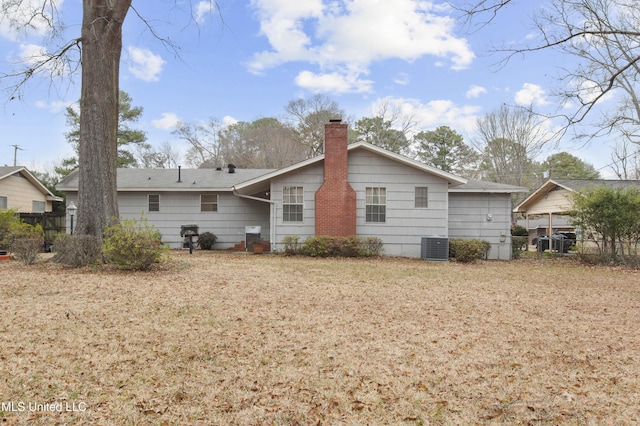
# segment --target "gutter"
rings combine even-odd
[[[273,205],[275,202],[269,199],[265,199],[263,198],[257,197],[241,194],[236,190],[235,185],[232,189],[232,194],[241,198],[244,198],[256,201],[264,202],[269,203]]]

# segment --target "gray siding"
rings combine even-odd
[[[180,233],[181,225],[192,224],[197,224],[200,232],[213,232],[218,238],[214,246],[218,250],[232,247],[245,239],[245,226],[261,226],[263,237],[268,239],[269,221],[269,207],[266,203],[237,197],[230,193],[218,193],[218,212],[200,212],[200,192],[162,192],[136,193],[120,192],[118,196],[120,215],[124,218],[140,218],[143,213],[148,222],[160,230],[163,236],[163,241],[172,248],[180,248],[182,240]],[[160,212],[148,212],[147,197],[149,193],[160,193]]]
[[[349,151],[349,181],[357,195],[357,235],[365,237],[369,236],[381,238],[384,244],[385,255],[419,257],[422,236],[447,235],[447,190],[449,185],[442,179],[365,150]],[[286,235],[298,235],[302,240],[315,234],[315,193],[323,182],[323,165],[319,164],[272,180],[271,191],[275,212],[275,242],[280,243]],[[304,187],[304,221],[298,224],[284,223],[282,219],[282,188],[287,185]],[[387,196],[386,223],[365,223],[365,195],[366,187],[386,187]],[[429,208],[415,208],[415,190],[417,186],[429,188]],[[283,249],[282,245],[277,243],[277,249]]]
[[[449,185],[443,179],[364,150],[349,152],[349,180],[357,195],[357,235],[365,237],[369,236],[381,238],[384,244],[384,254],[397,256],[420,257],[421,238],[425,236],[447,236],[448,232],[447,212],[448,206],[447,190]],[[366,187],[386,187],[387,202],[385,223],[365,223],[365,197]],[[415,187],[428,187],[428,208],[415,208]]]
[[[271,197],[274,204],[275,229],[274,230],[276,246],[274,247],[279,250],[283,249],[281,242],[284,237],[298,235],[302,241],[308,237],[315,235],[315,193],[323,183],[323,168],[322,164],[316,164],[305,168],[298,173],[293,173],[279,177],[273,180],[271,184]],[[283,188],[286,186],[302,186],[304,193],[303,222],[283,222]]]
[[[163,237],[163,242],[173,248],[180,248],[182,241],[180,235],[181,225],[192,224],[198,224],[200,232],[208,231],[214,233],[218,238],[213,248],[224,249],[232,247],[245,239],[245,226],[262,226],[262,238],[269,239],[269,204],[237,197],[230,193],[218,193],[218,212],[200,212],[200,192],[118,192],[119,213],[123,219],[139,219],[144,216],[148,222],[160,231]],[[148,212],[148,194],[160,194],[160,212]],[[73,200],[77,204],[77,192],[68,196],[67,203]]]
[[[449,238],[456,238],[485,240],[491,243],[491,249],[489,253],[489,259],[509,260],[511,256],[511,239],[510,235],[511,217],[511,194],[479,193],[459,193],[451,192],[449,196]],[[490,213],[491,220],[486,219]]]

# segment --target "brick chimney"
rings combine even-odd
[[[348,182],[348,159],[347,152],[348,126],[339,120],[331,120],[329,124],[325,124],[324,149],[324,182],[315,194],[315,232],[317,236],[323,235],[334,236],[356,236],[356,193]]]

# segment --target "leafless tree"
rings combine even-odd
[[[524,109],[511,107],[504,105],[498,109],[493,111],[478,119],[477,124],[478,140],[474,144],[477,149],[483,153],[483,167],[486,173],[486,177],[494,181],[514,185],[531,187],[536,185],[535,177],[534,160],[546,144],[552,140],[553,136],[540,121],[537,115]]]
[[[345,113],[336,102],[322,95],[318,94],[308,99],[298,99],[289,102],[285,108],[288,120],[293,128],[296,130],[296,137],[299,143],[307,147],[308,151],[308,156],[311,157],[322,153],[324,136],[324,125],[332,119],[343,119],[343,121],[347,121]]]
[[[615,146],[612,151],[611,156],[612,162],[610,167],[612,170],[620,180],[635,180],[640,179],[640,149],[636,146],[630,143],[628,139],[621,139]]]
[[[556,50],[572,59],[572,66],[564,66],[558,69],[558,80],[561,86],[556,89],[560,107],[555,116],[565,119],[563,130],[574,129],[577,137],[590,139],[617,131],[636,143],[640,142],[637,135],[640,128],[640,62],[640,10],[636,0],[552,0],[541,8],[533,20],[538,35],[526,44],[499,48],[494,51],[503,54],[502,58],[505,66],[512,57],[526,55],[545,50]],[[481,30],[484,24],[491,22],[503,9],[522,0],[473,0],[456,7],[462,12],[464,20],[475,30]],[[575,124],[584,123],[586,116],[595,117],[594,126],[584,130],[575,130]],[[618,108],[609,108],[604,111],[597,107],[610,98],[615,98],[618,103]]]
[[[119,75],[120,58],[122,49],[122,25],[130,11],[143,20],[149,30],[166,45],[171,46],[171,41],[160,37],[132,5],[132,0],[82,0],[83,13],[80,36],[69,41],[59,41],[65,27],[58,12],[59,1],[53,0],[30,1],[26,0],[3,0],[0,4],[0,20],[8,23],[17,31],[37,30],[45,35],[51,51],[39,53],[25,60],[24,66],[0,76],[7,85],[11,100],[17,97],[35,75],[62,76],[81,68],[81,87],[79,157],[79,184],[77,225],[75,231],[79,234],[94,235],[101,239],[104,228],[119,217],[116,186]],[[214,0],[210,0],[212,5],[216,4]]]
[[[300,144],[295,136],[295,131],[275,118],[267,117],[250,122],[238,122],[222,130],[220,136],[226,161],[242,168],[283,168],[306,158],[306,147]]]
[[[224,126],[217,118],[211,118],[205,123],[198,124],[181,122],[173,132],[176,137],[183,140],[189,144],[189,148],[186,155],[186,160],[187,164],[193,167],[202,167],[203,165],[214,168],[223,166],[225,162],[219,135]]]
[[[390,122],[392,128],[398,130],[403,133],[406,139],[410,140],[414,134],[418,126],[415,115],[403,112],[400,106],[389,101],[389,98],[385,98],[375,104],[372,110],[373,117],[381,117],[386,121]]]
[[[139,147],[137,150],[135,155],[138,167],[147,168],[159,168],[161,169],[176,168],[180,163],[181,154],[168,142],[163,142],[157,150],[149,146]]]

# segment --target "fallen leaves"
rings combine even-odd
[[[590,269],[559,263],[484,262],[476,265],[436,264],[407,259],[346,260],[263,257],[209,253],[177,254],[179,268],[166,267],[148,274],[37,265],[29,268],[10,262],[0,264],[1,364],[0,394],[4,401],[86,401],[87,413],[0,413],[7,424],[296,424],[475,424],[600,423],[638,423],[640,340],[634,326],[640,319],[640,277],[627,271]],[[561,275],[573,277],[570,281],[554,279]]]

